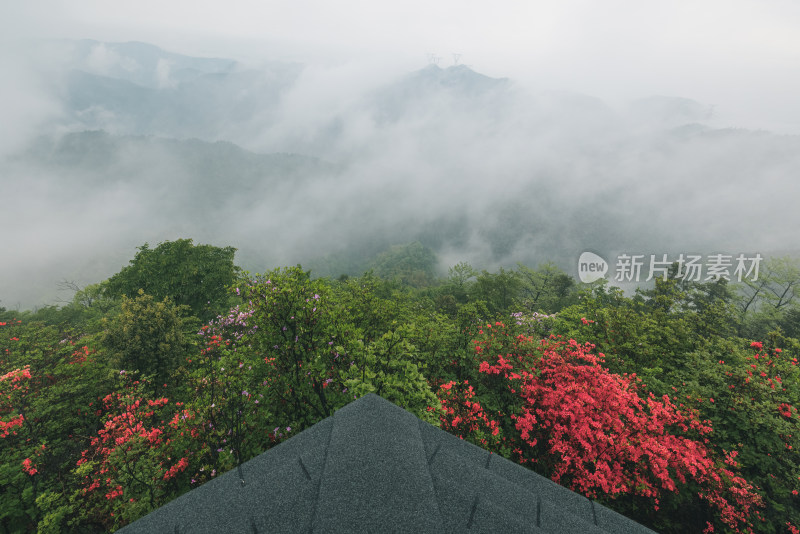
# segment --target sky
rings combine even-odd
[[[678,0],[670,2],[643,0],[570,0],[555,2],[500,0],[493,3],[457,0],[430,2],[407,0],[400,2],[236,0],[221,2],[189,0],[110,2],[103,0],[33,0],[29,2],[4,2],[0,10],[0,35],[5,43],[31,38],[90,38],[106,41],[147,41],[175,52],[206,56],[223,56],[246,61],[283,60],[332,65],[355,64],[359,72],[379,77],[424,66],[431,54],[440,57],[440,65],[453,64],[453,54],[460,54],[459,61],[489,76],[508,77],[531,88],[577,91],[612,101],[653,95],[684,96],[712,106],[726,125],[800,134],[800,17],[800,3],[792,0]]]
[[[603,216],[622,225],[649,218],[640,241],[627,242],[620,232],[618,252],[658,233],[664,240],[653,246],[730,248],[729,253],[800,249],[795,233],[800,216],[794,206],[800,165],[796,140],[748,137],[662,144],[662,137],[639,136],[636,124],[619,125],[602,113],[593,118],[555,96],[549,109],[546,94],[577,93],[597,97],[616,110],[634,99],[659,95],[692,99],[714,114],[705,125],[800,136],[800,3],[795,0],[626,0],[541,2],[452,0],[435,2],[283,1],[267,0],[185,1],[29,0],[0,2],[0,164],[56,124],[63,108],[27,53],[31,42],[43,39],[92,39],[108,42],[142,41],[188,56],[232,58],[255,70],[274,61],[303,64],[306,68],[258,136],[237,124],[220,125],[221,137],[241,130],[235,142],[258,152],[298,152],[333,160],[356,154],[343,180],[308,191],[311,215],[298,222],[294,205],[280,200],[245,215],[251,232],[194,235],[196,241],[245,248],[291,219],[294,229],[281,228],[284,237],[266,245],[282,264],[296,264],[298,250],[319,250],[320,240],[343,243],[366,228],[396,228],[410,221],[435,227],[436,216],[475,206],[472,224],[502,230],[508,196],[501,190],[469,196],[493,176],[522,196],[519,212],[532,230],[514,246],[528,258],[561,245],[579,253],[592,229],[590,213],[584,230],[563,220],[578,205],[606,204]],[[59,279],[77,280],[83,285],[105,279],[125,264],[139,244],[188,236],[192,221],[171,222],[142,192],[99,187],[87,192],[71,187],[59,173],[14,165],[0,168],[0,212],[14,227],[0,236],[0,304],[29,306],[52,302]],[[442,68],[458,62],[492,78],[509,78],[513,87],[506,102],[447,116],[448,102],[385,127],[376,125],[362,106],[364,96],[428,65],[433,57]],[[144,166],[121,160],[129,184],[153,176],[175,176],[189,184],[191,173],[167,157]],[[445,263],[488,256],[494,231],[476,230],[464,248],[439,252]],[[322,154],[308,141],[341,116],[349,120],[335,140],[321,136]],[[382,219],[382,225],[362,219],[354,202],[368,191],[372,198],[366,204]],[[334,225],[340,206],[350,206],[347,222]],[[534,109],[523,95],[536,95],[542,107]],[[255,115],[253,125],[260,129],[267,119]]]

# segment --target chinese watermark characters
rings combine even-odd
[[[716,281],[723,279],[728,281],[735,280],[740,282],[744,279],[758,280],[760,262],[764,259],[759,253],[749,257],[742,253],[737,255],[713,254],[706,256],[687,254],[670,257],[666,254],[657,255],[631,254],[621,254],[616,259],[614,280],[618,282],[646,282],[660,277],[666,281],[674,264],[677,268],[675,279],[697,282]],[[580,256],[578,268],[579,278],[587,284],[604,277],[610,265],[601,257],[591,252],[585,252]]]

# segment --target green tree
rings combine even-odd
[[[355,397],[360,397],[368,393],[375,393],[409,411],[418,415],[421,419],[438,426],[438,410],[432,410],[440,404],[420,369],[418,349],[408,340],[413,336],[413,325],[402,325],[366,346],[359,346],[357,362],[342,373],[344,384]]]
[[[746,336],[754,339],[762,337],[786,320],[786,315],[797,306],[800,296],[800,260],[788,257],[768,258],[758,273],[758,279],[754,280],[745,277],[742,282],[736,285],[739,295],[737,305],[740,316],[739,335]]]
[[[436,268],[437,260],[435,254],[428,248],[417,242],[401,245],[394,245],[374,258],[370,263],[369,267],[381,278],[392,280],[397,279],[403,284],[418,288],[431,286],[436,277]]]
[[[32,319],[84,334],[93,334],[102,330],[102,318],[115,312],[119,305],[119,301],[108,294],[106,290],[107,282],[88,285],[82,288],[73,282],[61,282],[62,289],[74,291],[73,298],[60,308],[48,306],[39,310],[33,314]]]
[[[81,504],[70,501],[69,495],[77,483],[71,472],[75,465],[77,451],[99,427],[93,404],[111,387],[108,368],[91,347],[92,341],[65,335],[53,326],[13,319],[3,319],[0,323],[0,532],[65,531],[66,523],[81,521]],[[44,521],[53,527],[38,525]]]
[[[129,265],[108,280],[107,291],[112,296],[135,296],[140,289],[158,299],[168,298],[178,306],[186,305],[193,315],[206,322],[219,313],[228,309],[229,297],[226,288],[234,284],[241,270],[234,263],[235,247],[221,248],[209,245],[194,245],[191,239],[180,239],[172,242],[165,241],[152,250],[147,243],[141,246]]]
[[[254,372],[266,367],[265,374],[259,376],[256,385],[282,426],[301,430],[328,416],[358,396],[373,391],[405,407],[420,417],[432,418],[427,409],[435,400],[422,370],[423,357],[413,341],[418,332],[412,322],[414,315],[406,293],[370,275],[335,284],[323,279],[313,280],[299,267],[276,270],[255,277],[239,290],[249,310],[240,312],[247,315],[247,324],[258,326],[238,339],[236,353],[244,368],[252,364]],[[233,321],[227,328],[237,327]]]
[[[522,284],[519,273],[512,270],[506,270],[501,267],[498,273],[493,273],[483,270],[477,277],[470,296],[470,301],[484,301],[490,313],[506,316],[518,302],[519,294]]]
[[[139,289],[139,295],[133,299],[123,296],[119,315],[108,322],[108,327],[102,338],[102,343],[116,358],[115,362],[123,370],[135,370],[146,376],[153,376],[154,392],[156,396],[166,386],[166,390],[174,390],[174,385],[167,384],[171,374],[177,369],[190,344],[185,335],[184,321],[181,317],[181,308],[175,305],[167,298],[159,302]]]
[[[787,337],[791,337],[800,340],[800,307],[796,305],[786,311],[778,324],[779,328],[784,332]]]
[[[475,276],[478,274],[468,262],[461,262],[448,269],[448,276],[444,283],[436,289],[436,297],[435,297],[437,309],[452,317],[456,316],[459,304],[466,304],[469,300],[469,294],[471,287],[474,283]]]
[[[534,270],[522,264],[518,264],[517,270],[521,283],[521,305],[529,311],[535,312],[554,313],[571,304],[577,300],[576,284],[574,279],[552,263],[545,263]]]

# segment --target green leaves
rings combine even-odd
[[[713,509],[697,497],[698,492],[727,498],[724,487],[747,488],[733,473],[740,470],[768,504],[755,530],[773,532],[772,524],[800,523],[796,503],[800,472],[800,342],[786,330],[770,332],[760,344],[733,337],[738,325],[730,286],[724,282],[688,283],[672,278],[630,297],[600,281],[578,292],[568,276],[552,265],[477,273],[467,264],[457,264],[440,286],[428,285],[431,265],[423,246],[395,247],[373,264],[377,272],[340,280],[314,279],[298,265],[238,280],[232,251],[181,241],[140,249],[132,264],[109,281],[78,291],[69,306],[20,315],[0,310],[0,433],[0,459],[0,515],[11,530],[64,531],[94,522],[113,529],[322,420],[361,395],[374,392],[433,424],[441,422],[451,432],[466,432],[481,445],[552,475],[564,464],[560,477],[625,512],[647,521],[654,508],[649,493],[662,490],[660,531],[681,532],[714,519]],[[720,474],[718,486],[679,475],[693,461],[678,437],[693,438],[710,452],[698,460],[706,471]],[[791,295],[791,270],[769,276],[761,291]],[[793,326],[792,301],[785,299],[765,323]],[[624,486],[638,495],[611,503]],[[205,313],[209,321],[199,328],[188,315]],[[34,317],[58,326],[27,322]],[[228,293],[213,293],[231,282]],[[764,293],[761,308],[772,302]]]
[[[129,265],[108,280],[107,293],[118,298],[124,295],[134,297],[140,289],[158,299],[168,298],[177,306],[187,306],[191,313],[205,322],[227,309],[229,302],[227,288],[235,283],[240,271],[233,262],[236,249],[232,247],[221,248],[208,245],[194,245],[191,239],[180,239],[173,242],[167,241],[160,244],[154,249],[150,249],[147,243],[141,246]]]
[[[369,393],[374,393],[400,406],[430,423],[439,426],[437,413],[430,411],[427,407],[438,407],[438,401],[415,361],[418,357],[417,349],[408,339],[410,327],[400,327],[395,330],[387,332],[381,337],[355,353],[354,356],[359,363],[346,370],[343,374],[344,383],[349,391],[357,398]]]
[[[190,344],[185,336],[183,320],[180,313],[181,309],[165,297],[161,302],[156,301],[153,296],[144,294],[141,290],[135,299],[123,295],[120,314],[110,321],[101,343],[116,357],[115,364],[122,370],[138,370],[142,375],[154,377],[153,385],[155,395],[164,390],[174,391],[174,386],[170,382],[170,378]]]
[[[435,254],[430,249],[417,242],[401,245],[393,245],[390,249],[379,254],[370,263],[369,268],[373,270],[377,276],[390,280],[397,280],[406,285],[419,288],[432,285],[435,279],[435,269],[437,261]]]

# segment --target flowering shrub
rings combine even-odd
[[[135,379],[134,373],[126,373],[122,390],[105,396],[102,400],[105,422],[78,461],[76,472],[83,480],[82,496],[87,506],[87,515],[108,528],[136,518],[158,507],[174,496],[175,489],[187,486],[186,481],[176,481],[181,475],[185,477],[194,446],[190,443],[193,431],[190,424],[194,416],[179,402],[171,403],[167,397],[151,399],[142,393],[150,388]]]
[[[711,439],[720,447],[738,452],[737,460],[745,477],[760,490],[766,505],[760,524],[755,525],[762,531],[774,533],[775,525],[800,525],[800,508],[797,493],[800,489],[800,420],[797,410],[800,405],[800,369],[797,358],[789,351],[779,348],[770,348],[767,343],[757,341],[748,343],[735,342],[719,343],[693,354],[697,361],[698,375],[705,378],[696,385],[684,384],[676,392],[681,392],[681,403],[692,407],[714,422],[714,428],[725,430]]]
[[[17,435],[16,428],[21,427],[25,419],[22,413],[14,413],[18,408],[20,401],[29,393],[31,375],[29,365],[19,369],[15,369],[1,376],[0,377],[0,438],[5,438],[12,434]]]
[[[463,395],[454,399],[452,384],[445,384],[439,392],[446,411],[441,424],[501,452],[510,450],[514,459],[521,463],[537,464],[537,468],[563,484],[590,497],[634,495],[650,499],[656,511],[661,496],[691,482],[699,488],[697,496],[717,511],[718,522],[738,531],[750,528],[751,516],[762,502],[749,483],[736,473],[735,451],[721,456],[715,454],[708,437],[712,430],[709,422],[700,420],[696,411],[676,406],[668,397],[641,396],[636,375],[615,375],[602,367],[603,355],[592,353],[593,346],[551,337],[538,343],[524,336],[509,338],[504,324],[485,326],[475,343],[478,368],[482,377],[475,387],[478,400],[486,399],[484,405],[475,400],[472,387],[461,388]],[[494,444],[486,438],[487,433],[495,437]]]
[[[462,383],[450,381],[441,385],[439,394],[443,412],[441,419],[443,429],[460,436],[470,436],[483,447],[496,450],[500,445],[498,438],[500,431],[500,425],[495,421],[489,418],[483,408],[477,400],[473,401],[475,394],[473,387],[466,380]]]
[[[252,317],[254,311],[237,306],[201,328],[198,333],[203,343],[199,355],[191,360],[193,397],[190,404],[201,422],[196,428],[195,436],[199,445],[198,454],[202,459],[201,469],[195,470],[192,480],[195,485],[212,477],[211,472],[225,471],[265,450],[278,441],[278,436],[273,436],[270,429],[274,427],[274,418],[269,403],[264,401],[267,385],[268,363],[252,349],[253,336],[259,331]]]
[[[512,322],[526,335],[533,336],[541,336],[549,333],[552,329],[552,323],[558,313],[548,314],[533,312],[526,313],[524,312],[515,312],[510,314]]]
[[[97,362],[87,340],[77,345],[71,335],[52,327],[17,319],[4,319],[0,325],[0,503],[0,524],[8,531],[34,531],[50,510],[39,503],[45,501],[45,495],[61,495],[54,507],[59,509],[60,517],[74,519],[79,515],[78,508],[67,502],[71,491],[65,491],[73,482],[68,471],[75,460],[71,458],[83,436],[95,432],[96,418],[92,404],[104,382],[100,375],[106,373]],[[64,523],[51,531],[64,530]]]

